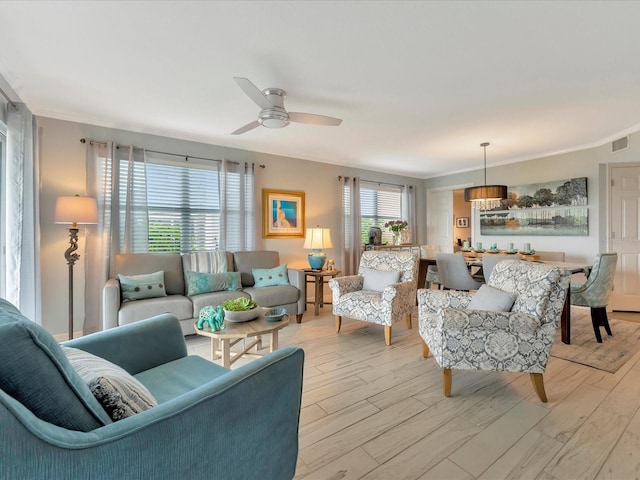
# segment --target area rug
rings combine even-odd
[[[603,343],[597,343],[590,318],[576,317],[575,322],[572,321],[571,330],[571,345],[562,344],[559,329],[551,351],[551,356],[559,358],[608,372],[614,373],[630,359],[640,348],[640,324],[616,319],[608,318],[613,335],[608,337],[603,327],[601,330]],[[615,312],[609,315],[615,316]]]

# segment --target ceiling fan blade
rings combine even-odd
[[[237,135],[242,134],[244,133],[260,126],[260,123],[256,120],[238,129],[231,133],[231,135]]]
[[[251,81],[246,78],[242,77],[233,77],[238,85],[250,99],[251,99],[262,109],[274,108],[273,106],[265,96]]]
[[[328,126],[338,126],[342,123],[342,119],[326,116],[314,114],[305,113],[297,112],[288,112],[289,117],[290,121],[294,122],[317,125]]]

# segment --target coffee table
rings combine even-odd
[[[258,319],[245,322],[224,322],[225,328],[219,331],[211,331],[206,323],[203,330],[199,330],[196,322],[195,329],[197,334],[211,338],[211,360],[217,360],[219,351],[222,358],[222,366],[228,368],[243,355],[248,355],[261,356],[258,352],[262,347],[262,335],[270,334],[270,352],[275,351],[278,347],[278,331],[289,325],[289,319],[286,315],[282,320],[275,322],[268,322],[261,315]],[[244,346],[243,351],[231,353],[231,347],[242,341],[250,338],[256,338],[252,342]],[[257,352],[248,352],[255,346]],[[220,349],[217,347],[220,343]]]

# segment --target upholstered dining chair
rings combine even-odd
[[[463,255],[458,253],[436,253],[436,262],[440,278],[440,282],[444,289],[459,290],[465,291],[476,290],[483,284],[477,281],[471,276]]]
[[[354,275],[334,278],[328,282],[332,292],[332,312],[335,318],[336,333],[341,331],[342,316],[384,326],[385,340],[386,345],[391,345],[392,324],[406,317],[407,327],[411,329],[411,313],[416,301],[417,277],[419,261],[419,255],[411,251],[394,250],[390,251],[364,251],[360,261],[358,276]]]
[[[482,269],[483,277],[486,283],[488,283],[492,272],[496,264],[501,261],[506,260],[519,260],[511,255],[495,254],[485,254],[482,258]]]
[[[585,284],[571,284],[570,289],[570,301],[571,305],[590,307],[592,322],[595,335],[598,343],[602,343],[602,337],[600,331],[600,327],[604,327],[607,334],[611,337],[612,333],[607,317],[606,308],[613,287],[614,275],[617,262],[617,253],[598,253],[590,273]]]
[[[435,284],[440,288],[440,278],[437,265],[428,265],[426,273],[425,282],[424,288],[431,288],[432,285]],[[421,258],[431,259],[435,258],[436,254],[440,249],[438,245],[422,245],[420,249],[421,253]]]
[[[445,397],[451,396],[452,369],[524,372],[529,373],[534,389],[542,402],[547,401],[543,378],[549,355],[559,323],[570,281],[569,275],[559,268],[539,263],[506,260],[496,263],[488,285],[483,285],[475,294],[457,291],[418,290],[419,332],[422,339],[423,357],[427,359],[430,351],[443,371],[443,388]]]

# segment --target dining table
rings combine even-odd
[[[591,265],[580,263],[553,261],[542,260],[533,258],[531,256],[515,255],[504,255],[506,260],[512,258],[541,263],[558,267],[565,272],[571,275],[578,273],[583,273],[588,277],[590,271]],[[571,338],[571,316],[570,285],[567,292],[563,309],[560,321],[561,337],[561,341],[566,344],[570,344]],[[418,280],[418,285],[424,286],[426,281],[426,272],[429,265],[436,265],[436,258],[421,258],[420,262]],[[483,254],[478,254],[474,255],[464,255],[468,265],[473,266],[481,267]]]

